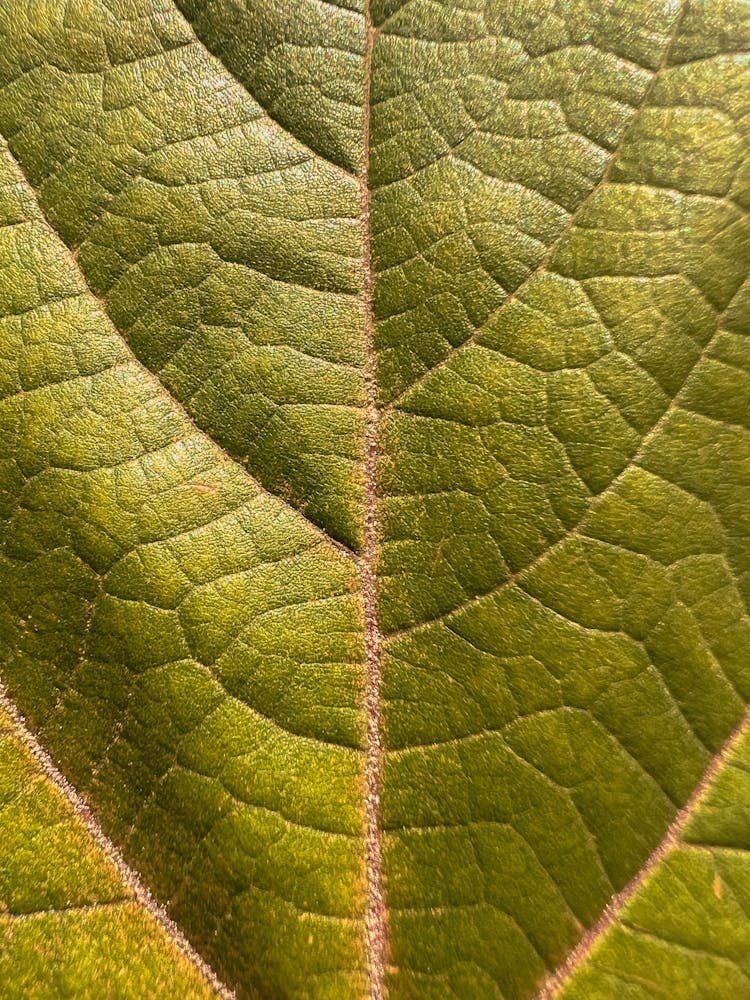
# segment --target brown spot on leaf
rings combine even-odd
[[[193,482],[184,485],[190,489],[203,494],[213,496],[219,493],[221,489],[220,484],[208,482]]]

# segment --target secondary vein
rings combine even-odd
[[[611,182],[612,175],[627,141],[633,133],[635,124],[639,121],[648,105],[657,84],[669,64],[669,58],[679,34],[680,27],[687,9],[687,3],[683,1],[662,54],[661,59],[643,93],[642,98],[610,153],[601,177],[570,215],[563,228],[547,248],[540,261],[515,290],[502,301],[462,343],[450,348],[445,357],[421,375],[388,404],[387,410],[399,408],[401,403],[408,399],[412,392],[438,370],[448,365],[455,355],[476,342],[494,320],[510,305],[515,302],[535,277],[549,270],[555,253],[570,233],[583,212],[592,202],[601,190]]]
[[[95,820],[87,804],[57,767],[31,731],[16,706],[0,682],[0,706],[8,715],[13,725],[13,733],[33,756],[45,776],[64,799],[97,845],[117,871],[129,893],[129,897],[113,901],[118,906],[128,902],[136,902],[148,912],[172,943],[199,971],[214,990],[219,1000],[235,1000],[235,995],[218,977],[202,956],[197,953],[164,909],[159,905],[136,873],[126,862],[118,849]],[[81,911],[84,907],[64,907],[65,910],[75,909]],[[20,914],[16,917],[31,916],[35,914]]]
[[[262,111],[265,117],[292,139],[313,158],[321,160],[333,168],[352,179],[353,175],[347,168],[314,150],[298,136],[274,117],[269,109],[249,87],[228,65],[224,58],[199,35],[194,22],[183,8],[183,0],[173,0],[174,6],[197,41],[205,50],[221,67],[226,73]]]
[[[202,437],[211,442],[223,461],[240,470],[242,474],[259,492],[271,497],[286,508],[293,510],[318,537],[324,543],[331,546],[347,559],[359,563],[359,555],[345,543],[328,534],[323,528],[278,494],[267,488],[250,470],[247,465],[235,458],[217,441],[201,428],[185,407],[170,391],[156,373],[147,368],[134,352],[123,332],[112,318],[107,302],[93,290],[77,259],[76,253],[62,238],[45,211],[39,199],[37,190],[31,183],[18,156],[13,151],[4,136],[0,135],[0,156],[4,152],[10,160],[24,185],[34,196],[39,215],[32,221],[45,227],[56,241],[66,250],[71,264],[82,284],[82,293],[96,303],[105,319],[116,333],[121,342],[130,362],[141,370],[144,376],[157,386],[160,393],[169,400],[170,405],[178,412],[182,420]]]
[[[584,936],[562,965],[557,968],[546,981],[537,995],[536,1000],[554,1000],[580,964],[588,958],[592,950],[604,936],[619,920],[623,910],[654,869],[682,843],[682,834],[696,807],[707,793],[722,766],[750,727],[750,706],[748,706],[736,727],[719,750],[711,759],[694,791],[682,809],[678,811],[661,842],[650,855],[642,867],[621,892],[612,898],[599,919]]]

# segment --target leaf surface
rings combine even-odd
[[[572,961],[569,975],[560,978],[560,989],[549,993],[567,999],[601,1000],[613,996],[636,1000],[662,996],[677,996],[692,1000],[722,996],[742,996],[747,993],[750,974],[750,867],[748,863],[748,813],[750,809],[750,736],[746,716],[715,776],[680,817],[663,844],[655,864],[632,893],[607,915],[592,939],[593,945],[585,961]]]
[[[7,1000],[64,996],[94,996],[104,982],[118,997],[183,997],[187,1000],[206,1000],[216,994],[184,954],[180,954],[150,913],[145,911],[133,888],[84,823],[31,752],[23,732],[5,707],[0,705],[0,826],[3,848],[0,876],[0,975]]]
[[[745,2],[500,3],[183,0],[29,0],[0,6],[0,360],[0,662],[7,692],[112,841],[217,975],[242,997],[524,998],[559,987],[562,996],[742,996],[747,915],[741,724],[749,697],[750,280],[750,10]],[[683,893],[694,902],[668,908],[658,900]],[[706,856],[715,837],[732,855]]]

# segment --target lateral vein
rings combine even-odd
[[[199,35],[193,23],[182,7],[180,0],[173,0],[174,6],[200,46],[209,54],[244,92],[261,110],[265,117],[292,139],[313,158],[320,160],[341,173],[351,180],[354,176],[348,169],[314,150],[273,116],[268,109],[249,88],[228,66],[222,57],[207,44]]]
[[[4,686],[0,682],[0,705],[7,713],[13,723],[14,733],[36,760],[45,776],[69,805],[77,818],[81,821],[94,841],[115,868],[132,895],[132,899],[143,907],[157,923],[172,943],[198,970],[222,1000],[236,1000],[236,995],[218,977],[202,956],[197,953],[162,906],[158,904],[138,875],[126,862],[118,849],[95,820],[88,805],[68,780],[59,770],[30,729],[14,702],[10,699]],[[113,901],[118,906],[127,900]]]
[[[350,560],[359,562],[359,555],[346,544],[335,539],[298,509],[264,486],[262,482],[252,474],[246,465],[234,458],[218,442],[199,426],[180,401],[176,399],[154,372],[147,368],[134,353],[127,340],[111,317],[105,300],[94,292],[90,286],[76,258],[75,252],[64,242],[44,211],[34,187],[29,180],[20,162],[4,137],[0,135],[0,145],[4,148],[28,190],[34,194],[39,215],[34,221],[44,226],[67,252],[69,259],[83,285],[86,295],[96,302],[103,315],[117,335],[131,363],[137,366],[146,378],[158,387],[159,392],[167,398],[185,423],[203,438],[209,441],[225,462],[233,466],[262,493],[272,498],[297,515],[324,541]]]
[[[683,3],[677,14],[669,37],[663,51],[661,59],[645,89],[642,97],[615,146],[611,151],[600,179],[572,212],[559,234],[548,247],[538,264],[512,293],[505,298],[463,342],[451,348],[443,359],[422,374],[386,406],[387,411],[398,408],[411,394],[413,390],[423,383],[435,372],[445,367],[463,349],[475,343],[477,339],[506,307],[515,302],[533,278],[547,271],[555,252],[574,227],[581,214],[600,191],[610,183],[612,174],[627,140],[632,133],[634,125],[641,117],[649,102],[657,83],[668,66],[669,58],[678,36],[680,27],[687,9],[687,2]]]
[[[548,978],[537,995],[535,1000],[553,1000],[580,964],[588,957],[595,946],[619,919],[624,908],[639,889],[656,866],[660,863],[682,843],[682,834],[695,808],[706,794],[723,764],[750,727],[750,704],[745,710],[738,724],[719,750],[712,758],[689,799],[677,813],[661,842],[649,856],[641,868],[621,892],[612,897],[598,921],[591,927],[568,957]]]

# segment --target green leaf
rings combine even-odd
[[[61,777],[34,757],[26,734],[0,701],[0,829],[2,836],[2,864],[0,868],[0,973],[4,997],[28,1000],[53,996],[95,996],[105,982],[110,996],[166,998],[176,996],[190,1000],[204,1000],[216,995],[144,906],[143,891],[136,893],[131,872],[126,879],[122,866],[106,855],[99,830],[94,836],[55,785]]]
[[[744,0],[593,2],[232,0],[9,0],[0,11],[0,451],[0,674],[8,694],[57,766],[39,785],[60,816],[71,785],[96,818],[100,847],[73,821],[39,855],[59,882],[33,875],[10,838],[0,848],[0,890],[35,910],[96,904],[96,915],[0,925],[0,972],[19,996],[93,996],[103,981],[119,996],[223,993],[223,987],[189,962],[174,929],[100,852],[105,834],[203,959],[238,997],[345,998],[705,997],[732,1000],[747,993],[750,889],[747,703],[750,699],[750,325],[750,9]],[[16,739],[0,780],[15,789],[32,763]],[[53,822],[41,796],[24,821],[43,832]]]
[[[629,1000],[678,996],[687,1000],[745,996],[750,978],[750,868],[747,863],[750,838],[750,737],[746,721],[721,767],[678,818],[643,878],[635,881],[630,892],[602,920],[591,936],[591,955],[575,955],[560,981],[563,987],[556,995],[565,1000],[606,1000],[614,995]]]

